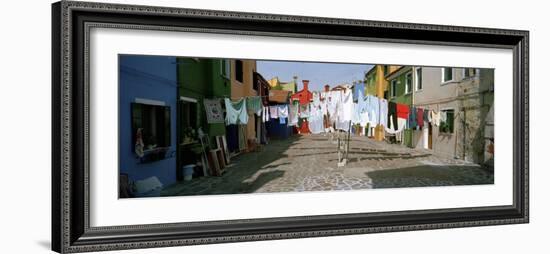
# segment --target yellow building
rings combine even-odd
[[[270,87],[270,90],[282,90],[289,91],[291,95],[297,92],[297,77],[295,76],[293,80],[294,81],[286,82],[281,82],[278,77],[275,77],[267,81]]]
[[[402,66],[390,65],[376,65],[368,71],[365,75],[365,86],[366,94],[374,95],[380,98],[388,98],[387,91],[388,93],[388,85],[389,83],[386,77],[388,74],[392,73]]]
[[[258,94],[253,85],[253,74],[256,70],[256,60],[231,60],[231,98],[234,100],[250,96],[257,96]],[[248,113],[249,119],[246,127],[239,127],[239,146],[240,150],[245,150],[248,146],[248,140],[256,140],[256,121],[262,120],[254,114],[250,112]]]

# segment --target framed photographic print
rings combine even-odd
[[[528,223],[528,80],[528,31],[233,12],[114,4],[62,1],[52,5],[52,93],[53,97],[52,210],[52,250],[63,253],[354,234],[522,223]]]

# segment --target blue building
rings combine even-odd
[[[154,56],[119,55],[119,167],[120,174],[128,177],[129,182],[134,182],[155,176],[164,187],[176,182],[176,142],[177,80],[177,66],[175,57]]]

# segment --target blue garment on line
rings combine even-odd
[[[365,84],[363,83],[356,83],[353,88],[353,100],[355,101],[359,101],[360,99],[365,97]]]
[[[379,98],[372,95],[368,95],[367,98],[367,108],[369,115],[369,121],[372,125],[376,125],[380,123],[379,117],[380,109],[380,105]]]
[[[411,107],[409,111],[408,127],[412,129],[416,128],[417,124],[417,111],[416,107]]]

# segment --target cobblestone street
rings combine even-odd
[[[296,136],[286,140],[273,140],[260,151],[243,154],[233,158],[222,177],[200,177],[188,182],[181,182],[167,187],[162,191],[163,196],[249,193],[270,192],[315,191],[407,187],[493,184],[493,170],[484,169],[478,165],[458,160],[447,159],[431,154],[428,150],[412,149],[403,146],[374,141],[362,136],[352,137],[347,166],[337,167],[338,158],[336,141],[324,135],[307,135],[305,136]]]

